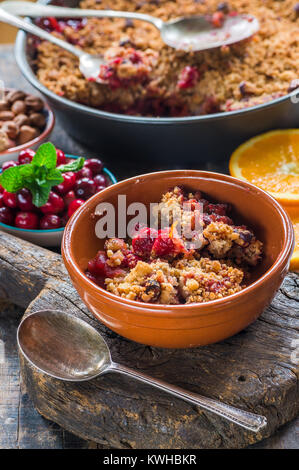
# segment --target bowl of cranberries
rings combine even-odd
[[[48,143],[40,147],[36,152],[31,149],[22,150],[19,154],[17,161],[10,160],[3,163],[2,170],[0,170],[0,230],[4,231],[42,246],[60,246],[62,236],[66,223],[76,210],[86,202],[90,197],[116,182],[116,178],[103,164],[98,158],[84,158],[66,154],[62,150],[55,148],[52,144]],[[55,157],[55,166],[53,162]]]

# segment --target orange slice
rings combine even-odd
[[[299,129],[290,129],[286,130],[277,130],[265,133],[249,140],[237,148],[232,155],[230,159],[229,167],[231,175],[237,178],[248,181],[267,191],[280,202],[287,205],[299,205]]]
[[[290,270],[295,271],[299,271],[299,206],[297,207],[290,207],[284,206],[285,209],[288,213],[292,221],[294,227],[295,237],[295,246],[293,254],[291,259],[290,266]]]

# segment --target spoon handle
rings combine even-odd
[[[89,9],[71,8],[48,5],[45,5],[21,1],[5,1],[0,3],[0,7],[9,12],[23,16],[38,17],[68,17],[70,18],[81,17],[118,18],[135,19],[149,22],[154,25],[157,29],[161,29],[163,22],[161,19],[146,14],[109,10],[97,10]]]
[[[70,52],[79,58],[85,53],[67,42],[62,40],[42,29],[33,24],[10,13],[1,8],[1,3],[0,5],[0,21],[11,25],[30,33],[41,38],[53,43],[61,47]]]
[[[159,389],[167,392],[186,401],[199,406],[232,422],[253,432],[257,432],[268,424],[266,417],[242,410],[213,399],[202,396],[192,392],[189,392],[179,387],[167,383],[161,380],[152,377],[119,364],[113,363],[112,364],[108,371],[115,371],[136,379],[142,382],[153,386]]]

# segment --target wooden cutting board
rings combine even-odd
[[[112,374],[81,383],[64,383],[40,373],[21,356],[21,371],[28,391],[38,411],[44,416],[80,437],[98,442],[110,448],[242,448],[268,437],[280,426],[298,415],[298,343],[299,275],[289,273],[271,305],[256,322],[239,334],[215,345],[186,350],[170,350],[154,348],[135,343],[120,337],[95,320],[81,301],[72,285],[59,255],[0,232],[0,287],[1,297],[5,296],[16,304],[27,308],[25,315],[40,309],[54,308],[63,310],[83,319],[97,328],[105,338],[111,349],[114,360],[195,392],[200,393],[250,411],[265,415],[269,424],[261,433],[255,434],[185,402],[128,378]]]

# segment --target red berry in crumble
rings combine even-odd
[[[186,66],[181,72],[178,81],[177,86],[178,84],[178,88],[183,89],[191,88],[195,86],[200,77],[200,75],[199,70],[195,67],[190,66]]]

